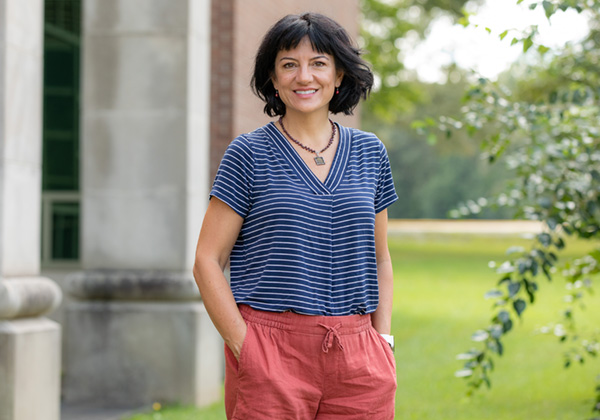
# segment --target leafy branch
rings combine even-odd
[[[490,374],[494,368],[496,358],[504,353],[504,337],[512,330],[516,320],[523,318],[528,307],[536,301],[541,277],[551,282],[558,272],[566,279],[566,307],[559,322],[542,330],[554,333],[562,343],[571,345],[564,353],[564,365],[583,364],[587,358],[597,356],[600,348],[597,330],[584,337],[575,318],[576,311],[585,308],[585,298],[592,296],[594,283],[600,273],[600,247],[578,258],[559,264],[559,255],[565,250],[567,236],[596,242],[600,237],[600,91],[600,70],[597,65],[600,54],[600,33],[592,26],[590,34],[583,44],[586,49],[569,45],[537,67],[530,66],[522,79],[508,88],[508,84],[479,78],[467,92],[460,118],[425,119],[412,125],[432,143],[441,137],[450,138],[458,130],[465,130],[469,135],[481,137],[482,154],[490,163],[502,160],[513,170],[514,176],[504,192],[495,197],[464,203],[454,212],[456,216],[474,215],[487,206],[505,206],[513,209],[515,218],[539,221],[544,227],[528,249],[517,247],[509,248],[507,260],[494,267],[500,277],[496,287],[485,294],[487,299],[494,299],[492,321],[471,336],[477,346],[457,356],[464,364],[455,376],[467,378],[468,395],[485,385],[491,386]],[[590,16],[592,23],[600,21],[600,3],[596,1],[544,1],[531,2],[530,9],[541,7],[548,18],[561,11],[572,9]],[[549,50],[537,42],[537,27],[533,26],[526,31],[513,37],[511,44],[522,43],[524,54],[533,48],[543,57]],[[597,386],[593,411],[600,416],[600,386]],[[499,34],[501,39],[508,38],[510,30]]]

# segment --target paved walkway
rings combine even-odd
[[[388,224],[388,230],[390,234],[410,234],[433,233],[458,233],[481,234],[508,234],[531,233],[539,233],[542,229],[542,224],[534,221],[518,220],[446,220],[416,219],[391,219]]]
[[[133,410],[129,409],[116,409],[96,408],[88,406],[76,406],[62,405],[61,410],[61,420],[121,420],[124,418],[144,410],[144,409]]]

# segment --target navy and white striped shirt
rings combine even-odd
[[[310,315],[344,315],[372,313],[378,306],[378,288],[374,233],[375,214],[385,209],[397,199],[386,149],[375,135],[338,125],[340,135],[338,147],[329,173],[324,183],[319,180],[272,122],[250,133],[240,136],[230,144],[222,160],[210,194],[226,203],[245,220],[230,257],[231,288],[236,301],[260,310],[279,312],[288,311]]]

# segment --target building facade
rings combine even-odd
[[[203,405],[220,397],[222,344],[205,312],[191,276],[195,245],[215,170],[227,144],[237,135],[251,130],[269,121],[249,87],[254,52],[267,28],[285,14],[313,10],[331,16],[358,37],[358,0],[75,0],[0,0],[0,291],[0,370],[10,380],[0,382],[0,419],[59,419],[60,395],[66,404],[103,404],[107,406],[141,406],[156,401]],[[357,117],[333,117],[343,124],[357,125]],[[22,386],[24,379],[34,376],[41,387]],[[44,400],[39,413],[26,401]],[[39,349],[42,342],[45,355],[22,349]]]

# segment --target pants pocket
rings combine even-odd
[[[233,351],[225,343],[225,351],[226,361],[236,374],[239,374],[241,368],[244,363],[244,359],[246,358],[247,348],[250,344],[251,338],[253,331],[251,324],[247,323],[247,332],[241,347],[240,352],[239,360],[235,358]]]

